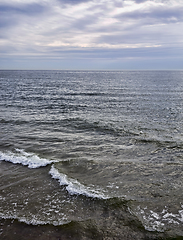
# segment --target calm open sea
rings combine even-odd
[[[183,71],[32,71],[6,71],[0,70],[0,239],[79,239],[122,239],[126,240],[135,239],[159,239],[183,237]]]

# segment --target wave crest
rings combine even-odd
[[[10,162],[16,164],[21,164],[25,166],[28,166],[28,168],[36,168],[43,167],[52,163],[54,161],[47,160],[49,159],[41,158],[34,153],[30,153],[23,151],[25,150],[20,149],[16,149],[16,152],[11,152],[9,151],[5,153],[4,152],[0,152],[0,161],[5,161]]]
[[[66,175],[62,173],[61,173],[52,165],[50,170],[49,172],[53,179],[55,179],[59,181],[60,185],[66,186],[66,190],[72,195],[76,194],[77,195],[84,195],[88,197],[104,199],[108,199],[110,197],[106,196],[105,195],[105,194],[97,190],[93,189],[92,189],[89,187],[85,186],[79,182],[75,179],[70,178]]]

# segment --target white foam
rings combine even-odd
[[[60,226],[68,223],[71,222],[65,219],[61,220],[63,219],[58,219],[58,221],[49,220],[45,221],[40,220],[35,216],[33,215],[30,217],[31,216],[27,217],[28,218],[21,216],[23,217],[15,216],[14,214],[14,216],[10,214],[4,214],[0,213],[0,218],[5,219],[10,219],[17,220],[22,223],[24,223],[28,225],[44,225],[51,224],[55,226]]]
[[[1,152],[0,150],[0,159],[1,161],[5,161],[10,162],[16,164],[21,164],[25,166],[28,166],[28,168],[37,168],[45,166],[54,162],[47,159],[41,158],[35,154],[34,153],[30,153],[23,151],[25,150],[20,149],[16,149],[16,152],[9,152],[11,151],[5,152]]]
[[[136,215],[139,217],[143,224],[146,230],[151,231],[156,231],[163,232],[168,229],[166,229],[168,225],[179,225],[183,223],[183,209],[178,210],[178,212],[176,213],[172,213],[168,211],[167,207],[166,207],[162,210],[163,211],[158,213],[152,210],[148,211],[148,209],[147,208],[141,209],[140,206],[137,208]],[[183,206],[180,207],[183,208]]]
[[[66,190],[72,195],[76,194],[77,195],[83,195],[94,198],[107,199],[110,197],[106,196],[105,195],[105,194],[100,191],[93,189],[92,189],[89,187],[85,186],[77,181],[77,180],[70,178],[68,178],[68,176],[62,173],[60,173],[52,164],[52,166],[49,172],[51,174],[52,178],[56,179],[59,181],[60,185],[64,185],[66,186]]]

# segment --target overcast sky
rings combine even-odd
[[[0,69],[115,69],[183,69],[183,0],[84,0],[0,0]]]

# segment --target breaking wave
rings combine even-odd
[[[66,186],[66,190],[72,195],[76,194],[77,195],[85,195],[85,196],[93,198],[107,199],[110,198],[103,193],[102,194],[102,190],[91,189],[90,187],[85,186],[79,182],[75,179],[70,178],[66,175],[62,173],[61,173],[52,165],[50,170],[49,172],[53,179],[55,179],[59,181],[60,185]]]
[[[47,160],[49,159],[41,158],[35,154],[34,153],[30,153],[26,152],[22,149],[16,149],[16,151],[14,152],[6,151],[8,152],[1,152],[0,150],[0,161],[5,161],[10,162],[16,164],[21,164],[25,166],[28,166],[28,168],[36,168],[43,167],[52,163],[54,161]]]

